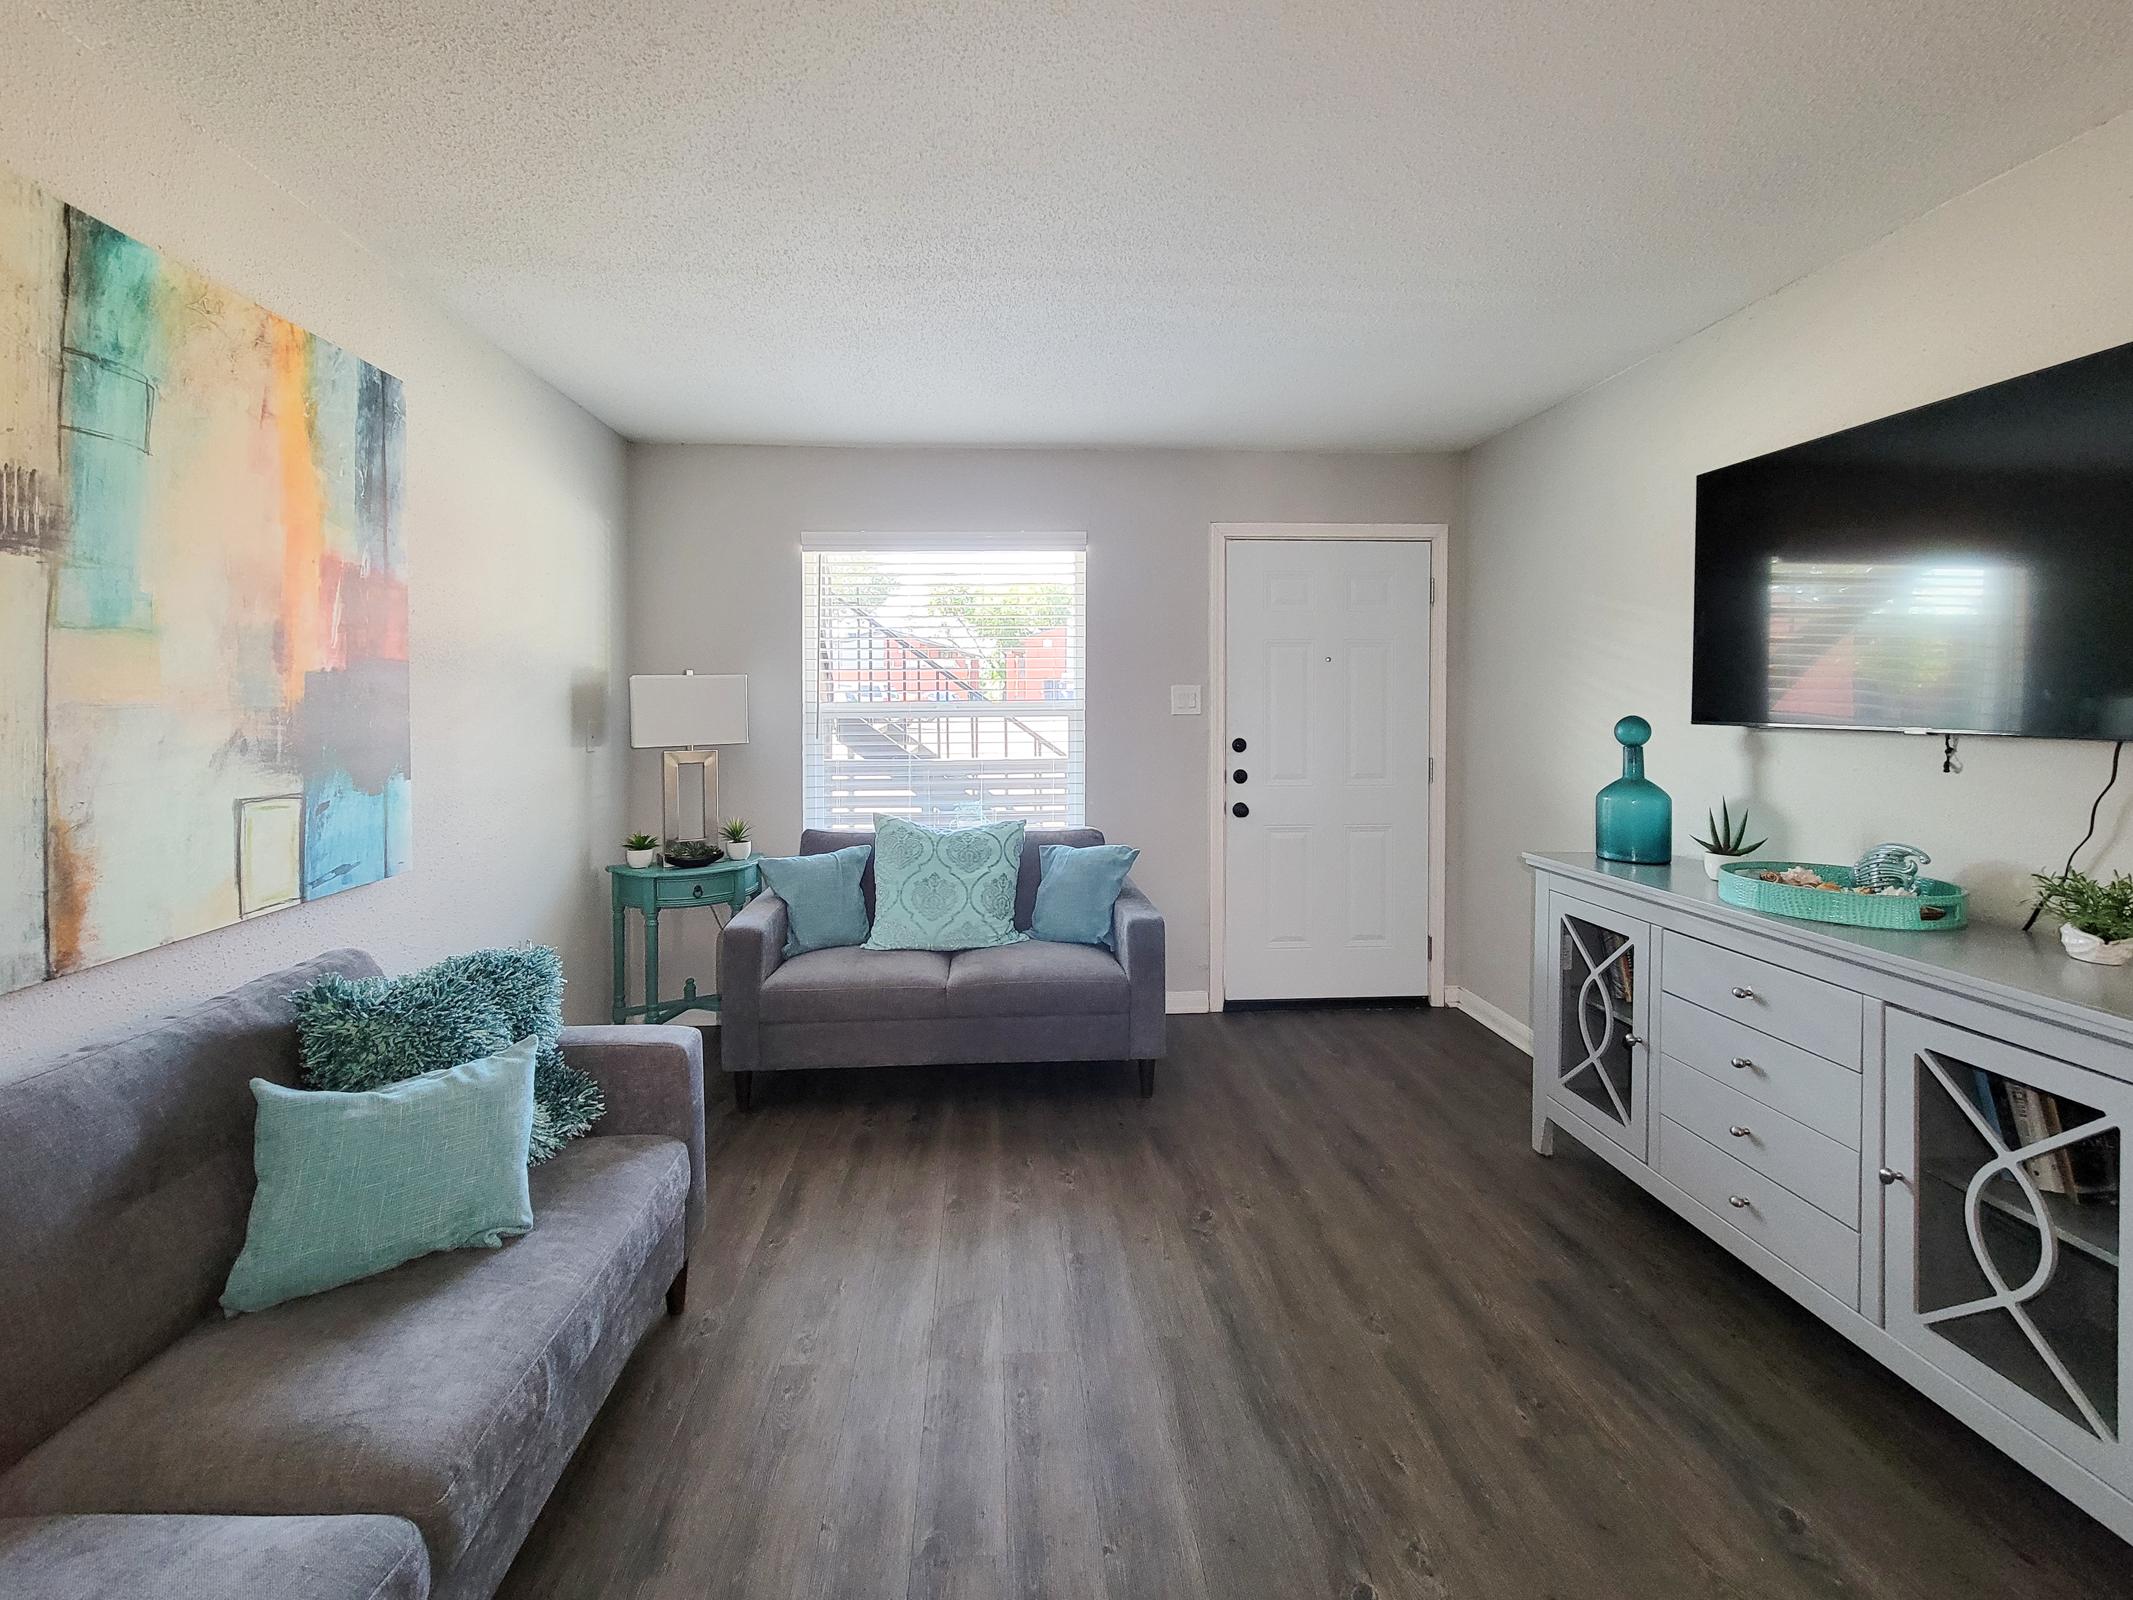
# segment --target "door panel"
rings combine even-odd
[[[1225,546],[1227,684],[1224,711],[1225,998],[1298,999],[1423,995],[1428,993],[1430,544],[1423,540],[1232,540]]]
[[[2133,1108],[2133,1086],[2034,1051],[1891,1008],[1886,1022],[1886,1326],[1891,1335],[2124,1492],[2133,1492],[2133,1461],[2120,1401],[2133,1362],[2133,1308],[2121,1290],[2120,1172],[2123,1131]]]
[[[1551,1029],[1552,1099],[1642,1161],[1649,1159],[1649,958],[1652,942],[1649,924],[1557,892],[1550,897],[1551,982],[1544,1000],[1546,1024]]]

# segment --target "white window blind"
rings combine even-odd
[[[808,826],[868,829],[879,812],[941,827],[1020,817],[1043,827],[1083,823],[1086,677],[1084,554],[1079,536],[1006,535],[985,539],[811,536],[803,542],[804,807]]]

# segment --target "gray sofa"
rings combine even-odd
[[[1165,936],[1162,916],[1130,879],[1113,910],[1112,949],[1037,941],[951,954],[838,948],[784,957],[788,918],[783,900],[765,892],[734,916],[725,931],[721,965],[721,1056],[741,1110],[750,1105],[754,1072],[804,1068],[1074,1060],[1134,1060],[1139,1064],[1141,1094],[1152,1094],[1155,1063],[1165,1051]],[[1085,829],[1028,831],[1017,886],[1015,925],[1028,931],[1039,878],[1039,846],[1050,843],[1084,846],[1104,843],[1101,832]],[[816,854],[873,842],[873,834],[811,829],[801,835],[800,854]],[[871,859],[861,882],[868,915],[875,909]]]
[[[594,1133],[531,1172],[535,1228],[499,1249],[432,1254],[361,1282],[226,1321],[215,1303],[243,1238],[252,1187],[252,1077],[294,1082],[298,1055],[289,994],[320,975],[376,973],[367,955],[346,950],[268,977],[137,1035],[80,1050],[0,1086],[0,1598],[157,1595],[164,1600],[388,1600],[490,1596],[623,1365],[665,1306],[677,1310],[705,1196],[701,1038],[693,1028],[567,1029],[565,1054],[600,1081],[610,1108]]]

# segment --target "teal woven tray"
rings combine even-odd
[[[1722,865],[1718,880],[1720,898],[1726,903],[1769,914],[1853,926],[1902,931],[1951,931],[1967,923],[1967,892],[1948,881],[1919,877],[1916,897],[1843,893],[1764,881],[1755,875],[1762,871],[1783,871],[1795,865],[1807,865],[1828,882],[1851,885],[1851,868],[1827,864],[1774,861],[1747,861]]]

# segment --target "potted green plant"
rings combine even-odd
[[[736,861],[745,860],[752,856],[753,847],[750,837],[750,824],[744,819],[736,818],[725,821],[720,830],[725,843],[724,848],[728,858]]]
[[[1745,857],[1762,848],[1768,839],[1758,839],[1752,843],[1745,842],[1749,826],[1749,808],[1744,805],[1740,819],[1731,818],[1728,802],[1722,799],[1720,810],[1715,816],[1708,812],[1706,834],[1694,838],[1703,851],[1703,859],[1707,876],[1714,881],[1718,879],[1721,866],[1727,861]]]
[[[2077,960],[2101,965],[2122,966],[2133,962],[2133,877],[2116,872],[2107,883],[2071,868],[2058,875],[2033,875],[2039,889],[2037,904],[2041,910],[2061,919],[2060,940],[2067,954]]]
[[[645,869],[656,865],[659,857],[658,840],[652,835],[639,831],[628,835],[624,842],[625,864],[634,869]]]

